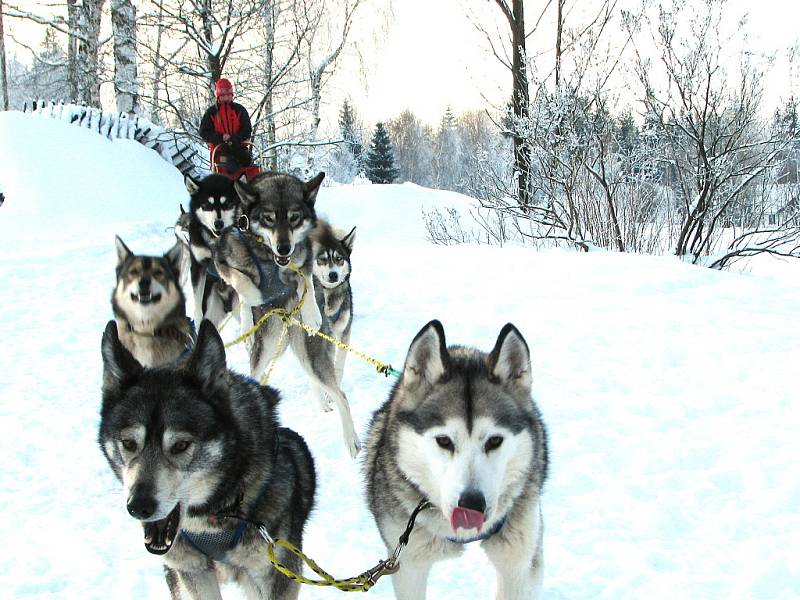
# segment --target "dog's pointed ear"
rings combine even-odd
[[[176,243],[164,255],[164,259],[165,259],[175,275],[176,281],[180,281],[183,262],[183,244],[176,234]]]
[[[118,261],[117,262],[118,267],[124,263],[126,259],[133,255],[130,249],[124,243],[119,236],[115,236],[115,242]]]
[[[415,386],[421,384],[432,384],[448,375],[450,367],[450,360],[446,345],[444,331],[441,323],[437,320],[432,320],[418,332],[411,344],[406,359],[402,376],[402,382],[404,386]]]
[[[530,393],[532,383],[530,354],[528,346],[522,335],[513,324],[507,323],[501,330],[494,348],[487,358],[487,365],[492,378],[505,385],[517,388],[528,394]]]
[[[193,195],[199,191],[200,187],[198,181],[193,178],[188,174],[185,174],[184,181],[186,188],[190,195]]]
[[[320,172],[313,178],[304,184],[305,198],[308,204],[313,207],[319,189],[322,182],[325,177],[325,172]]]
[[[113,319],[107,323],[102,339],[101,350],[103,361],[103,392],[119,389],[138,377],[142,373],[143,368],[127,349],[123,346],[119,339],[117,325]]]
[[[234,188],[241,202],[244,207],[249,207],[257,201],[257,195],[250,185],[245,180],[244,175],[238,179],[234,181]]]
[[[225,375],[227,370],[224,344],[215,326],[209,320],[205,319],[201,322],[198,332],[196,344],[187,364],[186,368],[205,390],[213,391],[226,381]]]
[[[356,227],[352,227],[354,228],[341,240],[342,245],[346,248],[348,253],[352,253],[355,236],[356,231]]]

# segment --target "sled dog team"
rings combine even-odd
[[[116,285],[112,295],[113,320],[107,324],[102,340],[103,377],[99,445],[124,487],[128,514],[141,522],[146,550],[163,556],[166,579],[173,598],[219,599],[221,582],[236,581],[248,599],[297,599],[301,585],[275,569],[267,557],[262,536],[248,521],[262,523],[273,538],[285,539],[301,549],[305,524],[314,505],[316,478],[314,461],[301,435],[277,423],[278,391],[227,368],[224,345],[217,328],[230,314],[247,330],[270,309],[296,310],[303,323],[348,343],[353,316],[350,271],[355,229],[343,233],[317,219],[314,206],[324,173],[306,182],[284,173],[264,173],[245,183],[214,174],[199,181],[186,177],[191,202],[175,226],[181,240],[162,256],[136,255],[117,237]],[[548,467],[547,436],[541,416],[531,397],[530,351],[520,332],[510,323],[502,328],[491,352],[447,344],[442,323],[433,319],[411,341],[401,376],[369,424],[363,460],[368,505],[389,553],[393,552],[413,510],[425,501],[391,581],[398,600],[424,600],[429,572],[434,562],[460,554],[467,543],[479,542],[497,571],[497,599],[537,599],[543,573],[541,495]],[[307,375],[321,409],[330,410],[329,399],[339,412],[346,449],[354,458],[361,448],[342,386],[345,352],[300,328],[289,327],[287,340]],[[283,321],[272,317],[247,341],[252,377],[260,376],[277,351]],[[276,559],[294,573],[302,573],[301,560],[280,546]],[[190,279],[194,300],[194,319],[188,319],[181,281]]]

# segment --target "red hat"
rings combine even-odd
[[[217,99],[221,94],[226,93],[233,94],[233,85],[229,80],[224,78],[221,78],[216,82],[215,91]]]

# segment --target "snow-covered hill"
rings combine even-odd
[[[553,470],[545,492],[545,600],[632,599],[791,599],[800,596],[800,414],[796,381],[800,341],[800,288],[794,268],[774,267],[769,276],[713,272],[665,258],[605,253],[539,252],[521,248],[435,247],[426,242],[420,207],[467,204],[465,197],[408,185],[323,188],[317,209],[341,227],[357,226],[353,280],[356,314],[351,344],[399,368],[413,334],[432,317],[443,321],[449,341],[489,349],[505,321],[515,322],[532,348],[535,395],[549,427]],[[0,418],[3,424],[0,499],[7,515],[0,523],[0,589],[10,598],[168,598],[159,560],[143,549],[140,527],[124,512],[122,495],[96,444],[101,366],[99,347],[114,280],[114,233],[119,233],[134,251],[154,253],[168,249],[179,203],[188,200],[179,174],[151,151],[133,142],[113,142],[62,123],[0,112],[0,188],[7,198],[0,210],[0,289],[4,303],[0,318]],[[282,419],[308,439],[319,470],[318,506],[307,528],[306,549],[324,568],[350,577],[373,565],[385,552],[364,502],[360,466],[344,456],[336,414],[318,414],[296,361],[288,352],[279,362],[270,383],[283,391]],[[463,558],[438,565],[431,575],[429,598],[484,599],[493,595],[494,575],[479,549],[471,546]],[[359,431],[388,394],[391,382],[375,374],[373,367],[351,356],[343,381]],[[305,587],[300,598],[339,598],[340,592]],[[369,598],[391,599],[391,582],[382,579]],[[234,348],[229,360],[236,369],[246,371],[244,351]],[[226,597],[241,597],[231,587]]]

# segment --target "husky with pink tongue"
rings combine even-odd
[[[446,345],[442,324],[435,320],[427,324],[412,341],[401,377],[383,406],[375,413],[369,428],[365,466],[368,504],[389,553],[393,552],[414,510],[422,507],[392,579],[397,600],[424,600],[429,572],[435,562],[459,555],[468,543],[479,542],[497,572],[496,600],[538,599],[543,575],[542,522],[540,499],[548,468],[547,434],[541,415],[531,396],[531,364],[528,346],[519,331],[510,322],[501,329],[492,352],[486,353],[470,348]]]

